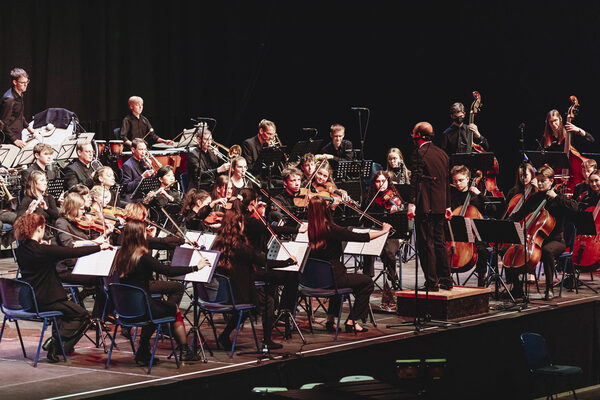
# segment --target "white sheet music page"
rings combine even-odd
[[[362,254],[367,255],[379,256],[382,251],[386,241],[389,235],[389,232],[381,236],[368,242],[365,242],[363,247]],[[368,229],[367,232],[376,231],[372,229]],[[355,228],[352,230],[356,232]]]
[[[299,263],[290,266],[278,268],[273,268],[274,270],[291,271],[299,271],[300,265],[303,261],[308,251],[309,247],[309,243],[299,242],[282,242],[285,247],[290,254],[296,257]],[[276,260],[287,260],[289,257],[288,253],[282,248],[280,248],[277,256]]]
[[[207,249],[211,249],[213,243],[216,238],[216,234],[212,233],[206,233],[198,231],[192,231],[190,230],[185,232],[186,238],[192,242],[197,242],[200,247],[204,246],[206,250]],[[182,245],[182,247],[193,248],[190,244],[186,243]]]
[[[201,282],[205,283],[209,282],[212,274],[211,273],[217,261],[217,259],[220,253],[219,252],[205,251],[200,251],[194,251],[190,261],[189,266],[197,265],[200,260],[201,255],[202,256],[208,259],[211,265],[205,267],[195,272],[189,273],[183,276],[177,277],[177,278],[185,281],[194,282]]]
[[[109,276],[111,267],[118,248],[104,250],[85,256],[78,258],[72,273],[78,275],[103,276]]]

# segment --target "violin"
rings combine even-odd
[[[392,189],[388,189],[383,195],[375,197],[375,203],[384,208],[385,210],[389,211],[395,206],[399,208],[402,207],[402,200]]]
[[[103,210],[104,214],[106,218],[111,217],[115,217],[113,218],[119,217],[125,219],[125,210],[121,208],[112,206],[105,206]]]
[[[99,233],[104,234],[108,230],[110,230],[110,227],[106,220],[102,221],[101,218],[95,217],[90,218],[90,216],[84,216],[74,220],[75,225],[81,229],[86,230],[92,230]],[[120,234],[120,230],[115,228],[113,232]]]
[[[294,196],[294,205],[297,207],[307,207],[309,202],[310,198],[317,196],[321,197],[325,200],[333,202],[334,199],[329,192],[324,191],[316,192],[312,192],[307,188],[300,188],[299,192]]]

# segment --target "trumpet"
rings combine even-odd
[[[3,181],[0,181],[0,198],[6,197],[6,200],[9,202],[13,201],[16,198],[10,192]]]

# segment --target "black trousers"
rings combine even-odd
[[[185,288],[184,284],[182,282],[161,280],[150,280],[149,283],[149,294],[162,294],[167,295],[167,302],[175,305],[179,306],[184,294]]]
[[[84,332],[83,330],[87,324],[90,318],[90,316],[87,310],[74,302],[67,300],[61,300],[48,304],[40,304],[39,307],[40,311],[59,311],[63,313],[63,316],[57,318],[58,330],[64,345],[65,351],[67,354],[73,352],[75,344],[79,341]],[[54,332],[52,336],[56,336]]]
[[[358,320],[367,316],[370,295],[374,292],[374,284],[371,277],[363,274],[345,273],[335,277],[338,288],[352,288],[355,299],[352,312],[349,314],[348,319],[353,320]],[[340,305],[341,307],[339,296],[329,299],[328,314],[337,315]]]
[[[103,286],[102,278],[94,276],[78,275],[72,274],[72,271],[64,271],[57,273],[62,282],[70,284],[81,285],[85,287],[93,287],[94,291],[95,299],[92,314],[92,318],[100,318],[102,314],[107,298]]]
[[[416,216],[415,224],[415,228],[417,232],[417,244],[418,254],[425,277],[425,285],[429,287],[434,287],[440,283],[447,284],[452,284],[448,262],[444,229],[445,218],[443,214],[425,214]]]
[[[562,254],[566,248],[566,245],[563,239],[559,240],[552,240],[542,243],[541,261],[543,262],[544,272],[546,280],[546,291],[549,291],[553,284],[556,257]]]
[[[254,273],[254,280],[265,281],[265,290],[266,300],[263,296],[261,300],[259,298],[257,305],[259,309],[266,305],[266,310],[263,310],[263,318],[262,322],[263,328],[263,334],[268,341],[274,320],[274,313],[278,303],[280,309],[286,309],[293,312],[298,294],[298,284],[299,274],[296,272],[272,270],[265,270],[261,269]],[[276,298],[277,287],[281,285],[283,287],[280,300]]]

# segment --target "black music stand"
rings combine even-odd
[[[503,309],[508,309],[516,307],[520,310],[524,307],[518,304],[505,283],[500,274],[498,266],[498,262],[499,254],[498,247],[500,243],[507,244],[523,244],[524,240],[520,234],[521,230],[517,223],[507,220],[477,219],[472,220],[476,228],[482,241],[494,243],[490,267],[490,273],[487,278],[486,287],[489,287],[493,282],[495,285],[495,295],[496,301],[499,297],[499,288],[501,284],[508,294],[513,305],[507,307]]]
[[[394,228],[394,232],[389,234],[388,239],[394,239],[407,240],[410,235],[408,227],[408,219],[406,211],[401,211],[394,213],[387,213],[379,215],[375,214],[371,215],[383,222],[389,223]],[[388,277],[391,281],[392,279],[386,275],[386,268],[384,267],[378,275],[372,280],[375,282],[383,275],[384,287]],[[401,270],[399,275],[397,274],[396,282],[394,282],[398,288],[401,288]]]
[[[142,179],[132,193],[131,199],[140,199],[144,197],[147,193],[151,191],[156,190],[160,187],[160,181],[154,176],[146,178]]]
[[[575,233],[578,235],[585,235],[596,236],[598,233],[596,229],[593,212],[580,211],[574,214],[571,218],[572,223],[575,225]],[[579,274],[575,274],[575,265],[573,258],[577,255],[573,253],[571,258],[572,262],[572,271],[566,273],[567,266],[564,267],[562,280],[561,283],[561,291],[565,279],[570,276],[573,280],[574,286],[578,293],[578,286],[584,286],[591,290],[598,295],[598,291],[579,279]],[[580,249],[578,256],[581,261],[581,252],[585,251],[583,246]]]
[[[475,171],[479,170],[484,171],[494,170],[494,153],[490,152],[480,153],[455,153],[450,156],[450,166],[459,165],[464,165],[468,167],[471,171]]]
[[[55,178],[57,179],[49,180],[48,183],[47,188],[47,192],[53,196],[57,201],[61,195],[64,191],[64,178]]]
[[[300,159],[304,154],[308,153],[317,154],[322,147],[323,139],[316,139],[318,140],[302,141],[296,142],[292,148],[289,157],[289,161],[296,161]]]
[[[357,199],[359,200],[364,196],[361,190],[362,186],[360,180],[355,180],[353,181],[340,181],[337,185],[338,188],[346,191],[349,196],[353,199]]]
[[[285,159],[285,146],[273,146],[269,147],[263,147],[260,151],[257,159],[254,165],[263,165],[268,171],[268,182],[271,186],[272,176],[272,168],[276,165],[282,163]]]
[[[571,169],[570,163],[568,157],[564,152],[546,151],[526,151],[525,155],[530,163],[537,169],[546,164],[550,165],[554,169]]]
[[[340,181],[353,180],[363,180],[371,178],[373,161],[371,160],[357,160],[353,161],[338,161],[338,167],[334,181],[342,180]]]

